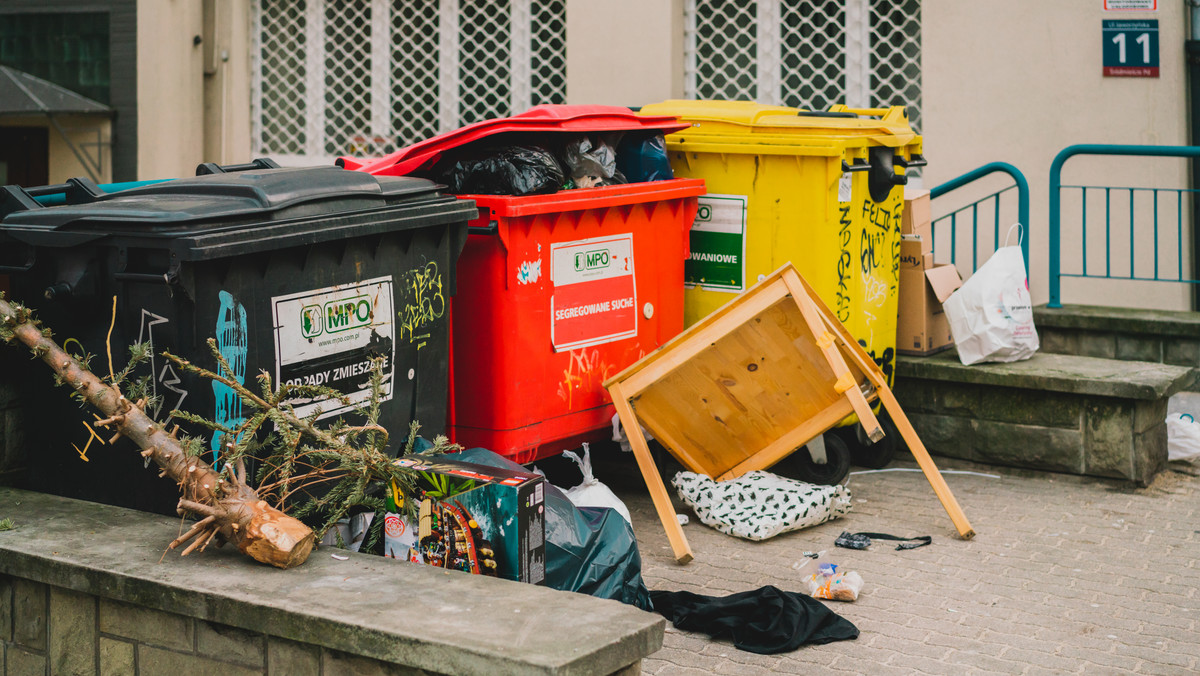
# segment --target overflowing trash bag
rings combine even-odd
[[[547,483],[545,496],[546,516],[545,522],[546,554],[545,585],[555,589],[578,592],[601,598],[613,599],[647,610],[652,609],[649,593],[641,577],[641,558],[631,525],[615,509],[604,507],[577,507],[558,489]],[[521,471],[522,466],[486,449],[472,448],[453,455],[453,459],[495,467]]]
[[[617,134],[582,135],[571,138],[564,143],[561,155],[562,163],[567,177],[575,188],[584,188],[627,183],[626,177],[617,169],[618,155],[614,141],[621,135]]]
[[[659,133],[650,135],[629,133],[623,137],[617,148],[617,170],[624,175],[628,182],[641,182],[667,180],[675,178],[668,158],[664,134]]]
[[[552,151],[538,145],[528,144],[465,149],[441,161],[434,170],[431,178],[447,186],[447,192],[457,194],[513,195],[518,196],[554,193],[563,187],[566,178]]]

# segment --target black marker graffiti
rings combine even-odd
[[[852,258],[850,252],[851,234],[850,229],[851,221],[848,215],[849,209],[849,203],[844,206],[839,206],[840,216],[839,223],[841,228],[839,234],[841,250],[837,266],[838,284],[836,302],[836,312],[838,320],[844,323],[850,320],[850,297],[847,283],[849,279]]]

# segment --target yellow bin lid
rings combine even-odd
[[[668,143],[684,143],[690,147],[695,143],[715,142],[721,144],[736,143],[797,146],[811,145],[814,141],[828,143],[832,141],[857,145],[854,141],[890,147],[904,146],[920,138],[910,127],[904,105],[885,108],[856,109],[840,104],[831,106],[829,111],[809,111],[791,107],[767,105],[749,101],[699,100],[681,100],[677,99],[643,106],[638,114],[674,116],[691,124],[689,128],[668,136]]]

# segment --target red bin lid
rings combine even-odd
[[[536,106],[521,114],[507,118],[491,119],[471,124],[412,145],[381,158],[371,159],[339,158],[339,162],[346,168],[378,175],[403,176],[432,165],[446,152],[472,142],[502,133],[515,132],[591,132],[654,130],[667,134],[690,127],[673,116],[642,116],[625,107],[598,105],[546,105]]]

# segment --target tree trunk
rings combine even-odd
[[[213,540],[233,542],[244,553],[258,561],[282,568],[290,568],[304,563],[314,544],[314,534],[306,525],[270,506],[245,482],[244,471],[225,479],[199,457],[188,457],[173,431],[169,433],[142,411],[143,402],[131,403],[114,387],[106,384],[64,351],[34,323],[28,320],[28,311],[0,300],[0,319],[17,340],[26,345],[70,387],[83,394],[88,402],[106,417],[96,425],[104,424],[116,430],[118,436],[126,436],[143,449],[142,453],[161,468],[160,476],[166,476],[178,482],[181,492],[179,510],[203,516],[190,531],[169,545],[173,549],[194,538],[193,543],[183,550],[183,556],[198,548],[202,551]]]

